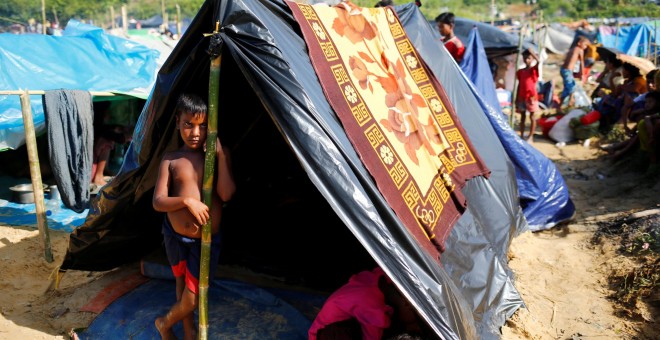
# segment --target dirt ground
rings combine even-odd
[[[537,132],[534,146],[555,162],[567,183],[576,211],[575,219],[566,225],[535,233],[527,232],[515,238],[510,249],[510,265],[515,275],[515,284],[527,307],[517,311],[502,329],[502,339],[660,339],[659,324],[660,280],[658,254],[660,250],[659,232],[660,176],[646,173],[638,159],[630,158],[614,164],[597,147],[597,138],[588,147],[576,142],[560,147]],[[0,284],[3,294],[0,304],[0,339],[68,339],[70,330],[89,326],[97,314],[78,311],[106,286],[139,270],[136,265],[119,268],[104,273],[79,271],[67,272],[58,290],[52,290],[52,276],[65,253],[68,241],[68,233],[49,231],[55,261],[49,264],[44,260],[42,242],[38,231],[29,227],[0,226]],[[551,72],[557,68],[549,64],[546,69]]]

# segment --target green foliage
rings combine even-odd
[[[646,0],[537,0],[536,8],[543,10],[545,21],[569,21],[587,18],[646,17],[660,17],[660,6],[650,3]],[[121,17],[121,6],[126,4],[128,16],[138,19],[146,19],[152,16],[161,14],[161,0],[45,0],[47,20],[52,21],[58,20],[63,25],[71,18],[82,20],[93,20],[96,24],[103,23],[107,26],[110,22],[111,7],[113,8],[115,17]],[[491,19],[490,8],[491,0],[421,0],[423,5],[420,9],[428,20],[432,20],[439,14],[446,11],[454,12],[457,16],[486,22]],[[31,17],[41,22],[41,0],[1,0],[0,5],[0,25],[9,25],[15,22],[27,22]],[[169,19],[174,20],[176,13],[176,3],[180,6],[182,17],[193,18],[205,0],[164,0]],[[525,0],[495,0],[495,6],[506,15],[509,5],[519,5],[525,3]],[[373,7],[378,0],[354,0],[354,3],[364,7]],[[398,4],[415,0],[393,0]]]
[[[63,25],[73,18],[86,21],[91,20],[98,24],[104,22],[106,26],[110,25],[112,8],[116,18],[121,17],[121,6],[126,5],[128,17],[133,17],[137,19],[146,19],[161,14],[161,0],[98,0],[94,1],[84,0],[45,0],[46,19],[51,22],[58,21]],[[41,0],[1,0],[0,5],[0,25],[9,25],[16,21],[26,23],[31,18],[42,21]],[[205,0],[176,0],[178,1],[165,0],[165,9],[171,21],[175,19],[176,13],[176,5],[179,4],[182,17],[193,18]]]

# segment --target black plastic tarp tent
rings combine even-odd
[[[515,34],[504,31],[495,26],[465,18],[455,18],[455,25],[454,32],[464,43],[467,42],[471,31],[475,27],[477,27],[482,40],[488,58],[490,59],[502,56],[518,53],[519,37]],[[529,48],[536,50],[535,44],[525,41],[523,43],[523,50]]]
[[[512,236],[528,227],[518,202],[514,170],[497,137],[451,56],[436,41],[432,27],[413,3],[396,6],[396,10],[411,41],[445,89],[477,151],[492,172],[490,178],[476,177],[462,189],[469,206],[453,228],[439,262],[422,250],[386,202],[350,142],[320,86],[298,26],[286,4],[276,0],[207,0],[159,73],[156,84],[141,115],[120,173],[100,193],[84,225],[73,231],[61,270],[107,270],[138,259],[161,245],[160,224],[162,217],[150,206],[158,165],[163,152],[176,147],[177,137],[172,113],[177,95],[182,92],[208,93],[209,58],[206,51],[209,41],[203,34],[213,31],[216,21],[220,21],[220,36],[223,42],[218,129],[223,143],[231,149],[237,194],[226,206],[222,222],[221,264],[243,266],[260,273],[282,277],[284,281],[330,291],[345,282],[351,274],[376,264],[381,266],[440,337],[447,339],[499,338],[499,329],[510,315],[523,305],[507,265],[507,252]]]

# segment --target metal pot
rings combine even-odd
[[[34,203],[34,192],[32,184],[28,183],[29,184],[19,184],[9,188],[12,192],[12,201],[16,203],[23,204],[27,204]],[[45,184],[42,188],[46,188]]]

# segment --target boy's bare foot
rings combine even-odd
[[[166,331],[161,328],[164,327],[164,322],[163,317],[158,317],[155,321],[155,326],[161,336],[161,339],[166,340],[175,340],[177,339],[174,333],[171,328]]]
[[[533,136],[529,136],[526,140],[528,143],[532,144],[534,143]]]

